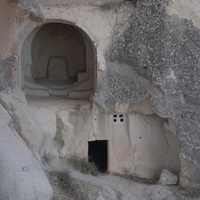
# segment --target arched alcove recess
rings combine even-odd
[[[96,55],[94,46],[88,35],[80,28],[72,25],[60,23],[49,23],[41,26],[32,32],[26,39],[22,47],[21,60],[21,69],[20,73],[21,77],[21,87],[26,95],[35,96],[63,96],[67,98],[87,99],[92,95],[96,84]]]

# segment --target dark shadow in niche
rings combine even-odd
[[[66,83],[63,85],[72,84],[77,81],[79,73],[86,73],[86,45],[85,40],[79,29],[73,26],[65,24],[55,23],[49,23],[51,24],[44,25],[36,34],[33,39],[32,46],[32,78],[37,82],[43,85],[59,85],[62,83]]]
[[[59,23],[53,23],[44,24],[33,31],[26,39],[22,47],[21,58],[21,68],[22,68],[20,76],[22,89],[27,96],[35,96],[42,97],[61,96],[65,98],[78,99],[90,99],[96,86],[96,51],[93,43],[89,36],[80,28],[74,25]]]
[[[97,167],[97,169],[101,172],[106,172],[107,170],[108,154],[107,148],[108,144],[108,141],[106,140],[102,140],[98,141],[92,141],[88,142],[88,157],[89,162],[94,162]]]

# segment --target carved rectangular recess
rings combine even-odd
[[[113,114],[113,125],[115,123],[120,124],[118,123],[124,124],[125,122],[125,118],[124,114]]]

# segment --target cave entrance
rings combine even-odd
[[[88,144],[88,154],[89,162],[94,162],[97,167],[97,169],[101,172],[105,172],[107,171],[108,155],[108,151],[107,149],[108,145],[108,141],[106,140],[99,140],[97,141],[89,141]]]
[[[22,46],[21,63],[21,87],[26,95],[37,96],[65,96],[66,98],[81,99],[90,98],[94,90],[96,79],[96,61],[94,44],[86,33],[80,28],[74,25],[59,23],[47,23],[34,30],[27,38]]]

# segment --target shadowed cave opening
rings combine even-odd
[[[108,151],[107,149],[108,145],[108,141],[106,140],[99,140],[97,141],[89,141],[88,144],[88,154],[89,162],[94,162],[97,167],[97,169],[101,172],[106,172],[107,170],[108,155]]]

